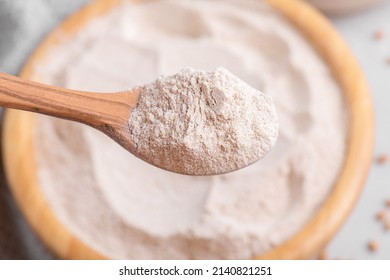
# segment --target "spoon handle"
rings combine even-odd
[[[0,106],[16,109],[25,110],[79,122],[98,128],[104,125],[117,123],[123,121],[124,117],[130,114],[130,109],[134,104],[135,100],[133,100],[131,92],[117,93],[96,93],[76,91],[46,85],[25,80],[8,74],[0,73]],[[121,121],[116,119],[122,117]]]

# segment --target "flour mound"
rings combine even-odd
[[[209,175],[229,172],[246,166],[263,157],[275,144],[278,134],[278,121],[274,105],[270,97],[251,87],[222,67],[210,72],[186,68],[175,75],[160,78],[154,83],[145,85],[141,91],[139,103],[132,112],[129,121],[131,140],[135,143],[138,156],[159,167],[178,173],[196,175]]]

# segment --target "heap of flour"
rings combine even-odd
[[[302,35],[263,0],[160,0],[125,3],[88,25],[71,40],[53,50],[46,63],[37,69],[46,82],[74,89],[105,92],[113,92],[152,82],[156,77],[172,75],[187,67],[209,71],[223,66],[254,88],[271,95],[276,108],[280,125],[278,139],[272,151],[260,161],[238,171],[218,176],[187,176],[161,170],[131,155],[105,135],[91,128],[74,123],[37,115],[35,143],[40,186],[47,201],[59,221],[83,243],[109,258],[138,259],[218,259],[245,259],[261,254],[277,246],[300,230],[312,217],[331,191],[344,159],[346,138],[347,112],[340,90],[326,64]]]
[[[275,144],[278,133],[278,124],[275,108],[271,98],[245,83],[224,68],[220,68],[209,72],[186,68],[174,75],[160,78],[155,82],[142,87],[140,98],[137,105],[132,111],[129,120],[131,139],[135,145],[137,154],[143,159],[157,166],[177,173],[195,175],[208,175],[226,173],[246,166],[263,157]]]

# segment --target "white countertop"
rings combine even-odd
[[[390,1],[367,11],[358,14],[345,17],[333,18],[332,20],[352,49],[367,77],[371,90],[375,108],[376,126],[376,143],[375,156],[385,153],[390,154],[390,63],[386,61],[390,56]],[[328,247],[329,256],[333,258],[362,259],[390,259],[390,231],[386,231],[382,223],[378,222],[375,217],[377,213],[386,208],[385,201],[390,198],[390,161],[384,165],[373,164],[366,186],[358,203],[347,222]],[[367,244],[371,239],[378,243],[378,251],[373,253],[367,249]],[[378,30],[383,32],[383,39],[375,40],[373,34]],[[387,212],[390,222],[390,207],[387,207]]]

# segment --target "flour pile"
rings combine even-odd
[[[136,146],[136,152],[143,159],[159,167],[182,174],[201,175],[208,175],[226,173],[246,166],[263,157],[275,144],[278,133],[278,122],[272,98],[252,88],[224,68],[209,72],[186,68],[177,74],[166,77],[162,77],[155,82],[142,87],[140,99],[137,105],[132,111],[129,120],[131,139]]]

